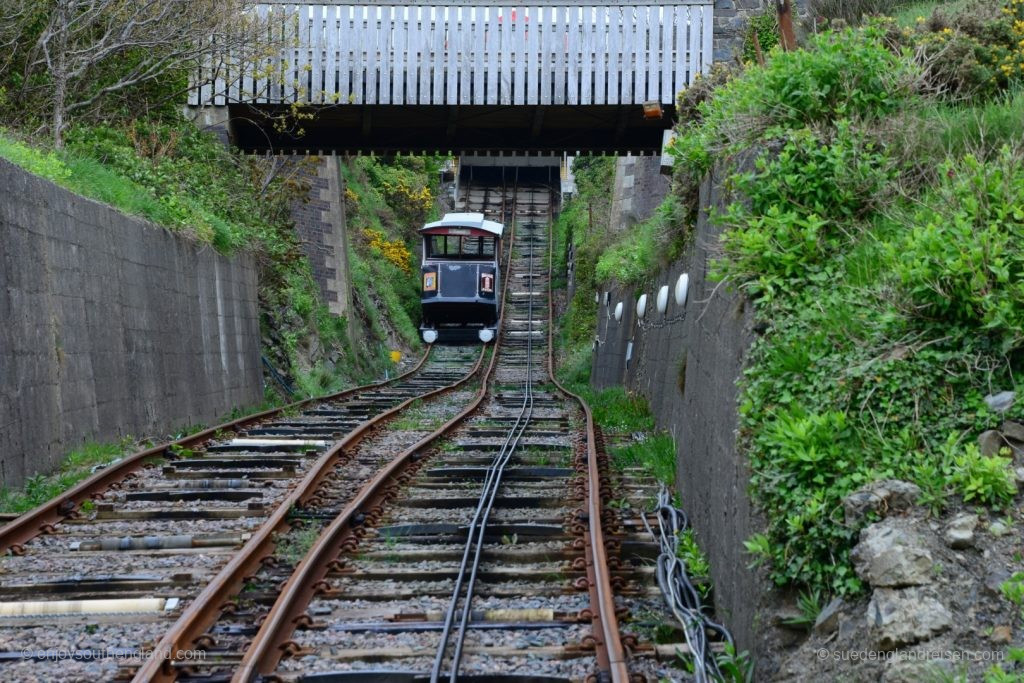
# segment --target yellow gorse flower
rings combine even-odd
[[[382,231],[369,228],[363,228],[362,233],[369,241],[370,249],[377,251],[388,261],[406,273],[411,273],[411,253],[401,239],[389,240]]]

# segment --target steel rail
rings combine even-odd
[[[608,560],[601,523],[602,507],[595,426],[592,412],[586,401],[580,396],[570,391],[557,379],[554,366],[553,326],[548,327],[548,374],[553,384],[564,394],[578,402],[585,414],[586,423],[588,480],[586,489],[588,518],[588,529],[584,538],[587,550],[587,572],[592,605],[592,627],[595,638],[598,642],[598,658],[600,667],[609,674],[613,683],[628,683],[629,679],[625,650],[621,641],[615,608],[613,591],[608,570]],[[548,279],[548,299],[549,319],[554,320],[553,300],[551,289],[551,278],[553,270],[553,241],[550,236],[553,222],[549,220]]]
[[[64,492],[35,508],[23,514],[0,528],[0,553],[12,552],[19,555],[23,550],[23,545],[37,536],[52,532],[54,526],[75,513],[82,503],[105,491],[145,465],[150,458],[166,456],[172,447],[193,448],[215,437],[218,432],[243,429],[291,410],[300,409],[315,403],[338,400],[360,392],[381,388],[408,377],[419,371],[430,355],[432,347],[428,345],[426,350],[414,368],[389,380],[363,385],[325,396],[309,398],[226,422],[185,437],[145,449],[108,466]]]
[[[451,636],[451,631],[464,585],[466,589],[451,667],[450,682],[455,683],[457,676],[470,614],[474,588],[477,578],[487,524],[506,467],[532,417],[533,404],[532,385],[532,352],[533,300],[532,295],[528,301],[527,376],[524,382],[524,395],[522,407],[501,448],[489,467],[482,486],[478,504],[467,530],[467,541],[444,622],[430,677],[431,683],[438,683]],[[513,190],[512,222],[514,227],[518,185]],[[529,274],[533,275],[533,244],[531,239]],[[473,560],[470,566],[469,555],[475,549]],[[467,568],[470,574],[468,583],[466,579]]]
[[[356,515],[386,499],[388,486],[397,482],[401,472],[426,448],[453,429],[482,405],[488,393],[488,388],[498,357],[504,327],[499,325],[490,362],[481,380],[481,385],[473,401],[447,422],[398,455],[363,486],[353,499],[321,533],[286,583],[250,644],[232,678],[232,683],[248,683],[258,676],[272,673],[287,650],[296,646],[288,639],[304,618],[309,601],[320,592],[330,564],[342,549],[347,536],[353,529]],[[505,304],[509,280],[506,276],[502,289],[502,309]],[[511,243],[507,257],[507,264],[511,263]],[[514,241],[514,226],[510,236]],[[480,354],[482,360],[486,345]]]
[[[361,441],[374,428],[402,411],[416,401],[451,391],[468,381],[478,372],[485,355],[483,350],[470,372],[456,382],[410,398],[358,425],[317,459],[297,486],[293,488],[246,543],[212,579],[164,635],[154,650],[162,655],[147,659],[132,681],[173,681],[176,677],[173,664],[177,654],[192,649],[195,642],[217,619],[225,606],[244,583],[273,552],[276,543],[275,536],[290,527],[288,516],[292,509],[308,502],[342,457]]]

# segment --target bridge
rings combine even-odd
[[[644,153],[658,151],[673,117],[676,94],[709,68],[712,57],[712,0],[599,1],[580,4],[566,0],[516,3],[449,0],[441,2],[334,4],[261,4],[255,10],[273,41],[285,47],[257,63],[239,64],[228,55],[199,74],[188,104],[195,108],[213,108],[228,125],[234,143],[250,151],[420,153],[518,153],[571,152]],[[298,125],[270,125],[268,116],[284,120],[298,111],[302,119]]]

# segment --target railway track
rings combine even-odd
[[[613,472],[588,407],[554,380],[551,350],[550,249],[551,192],[542,186],[468,188],[464,210],[483,212],[510,225],[502,329],[492,355],[473,347],[438,348],[414,371],[388,384],[298,407],[298,414],[265,415],[159,452],[167,462],[142,468],[44,535],[0,532],[21,555],[4,561],[0,590],[11,604],[21,604],[23,616],[0,617],[0,650],[13,680],[294,681],[625,680],[636,677],[685,679],[686,674],[656,660],[687,652],[685,643],[653,644],[649,625],[665,619],[653,578],[658,547],[644,529],[643,509],[657,490],[657,483],[631,472]],[[108,611],[45,615],[30,602],[53,602],[57,592],[71,600],[146,599]],[[57,661],[45,652],[53,648],[78,650],[75,661]]]
[[[0,565],[0,655],[6,680],[106,680],[116,676],[118,659],[131,661],[155,643],[167,627],[235,556],[240,548],[259,539],[261,528],[288,500],[298,495],[297,483],[331,481],[351,450],[397,413],[466,382],[479,366],[479,349],[434,348],[413,371],[394,380],[228,424],[181,441],[145,451],[144,457],[113,465],[51,504],[63,518],[38,526],[34,519],[52,514],[41,508],[0,529],[0,546],[11,554]]]

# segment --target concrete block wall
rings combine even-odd
[[[322,299],[333,315],[345,315],[351,306],[350,280],[348,270],[348,264],[343,179],[340,172],[339,159],[333,156],[324,156],[310,161],[302,176],[310,185],[309,200],[295,202],[292,206],[292,216],[303,249],[310,261],[314,277],[319,287]]]
[[[34,473],[51,471],[68,451],[85,442],[115,440],[125,435],[156,436],[188,424],[211,423],[236,407],[254,405],[262,399],[256,263],[250,254],[228,258],[140,219],[129,217],[103,204],[82,198],[0,159],[0,475],[0,485],[17,486]]]
[[[629,156],[617,158],[616,163],[611,214],[614,218],[612,229],[617,232],[625,231],[634,225],[652,216],[669,190],[669,178],[660,172],[660,156]]]
[[[732,630],[741,648],[756,654],[762,671],[772,668],[773,655],[765,644],[769,629],[760,619],[772,607],[767,603],[770,587],[762,575],[748,567],[749,558],[743,554],[743,541],[764,527],[748,495],[749,467],[736,446],[738,386],[746,355],[754,339],[752,308],[743,296],[706,279],[716,253],[720,231],[708,219],[708,207],[722,208],[727,199],[719,189],[724,178],[712,173],[700,187],[701,212],[689,247],[677,262],[655,274],[653,286],[641,291],[610,284],[601,290],[591,382],[597,388],[624,386],[648,399],[658,427],[673,435],[677,449],[677,487],[698,540],[709,559],[716,592],[716,613]],[[683,272],[689,276],[689,292],[684,306],[678,306],[674,297],[675,283]],[[668,286],[669,302],[665,314],[657,312],[656,301],[660,286]],[[647,294],[647,313],[641,320],[636,313],[639,295]],[[616,321],[613,312],[620,301],[623,307],[621,321]]]

